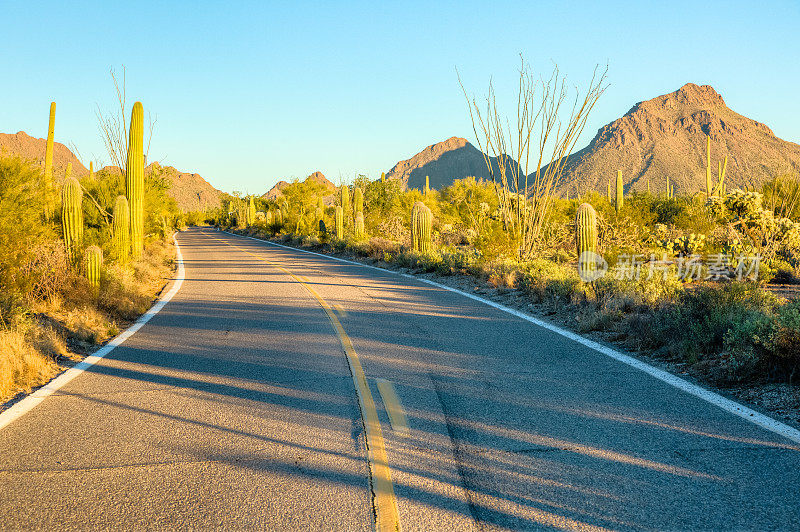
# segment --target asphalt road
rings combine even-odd
[[[162,311],[122,345],[0,433],[0,529],[148,528],[375,529],[375,433],[367,437],[352,364],[343,347],[351,342],[378,416],[378,437],[385,448],[397,515],[403,530],[540,529],[800,529],[800,446],[553,332],[462,296],[395,275],[205,229],[192,229],[178,235],[187,270],[183,287]]]

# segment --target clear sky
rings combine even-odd
[[[108,161],[95,118],[96,106],[111,110],[115,99],[108,69],[126,66],[129,107],[137,99],[158,119],[148,159],[199,173],[221,190],[262,193],[280,179],[302,178],[318,169],[335,182],[362,173],[374,177],[428,145],[456,135],[474,139],[456,73],[457,67],[469,91],[481,97],[492,77],[500,100],[513,109],[519,53],[540,73],[548,74],[554,61],[573,83],[584,87],[595,64],[608,64],[609,87],[596,107],[576,148],[582,148],[601,126],[624,114],[636,102],[675,90],[687,82],[713,85],[735,111],[767,124],[781,138],[800,143],[800,1],[772,2],[570,2],[566,1],[420,2],[219,2],[48,2],[0,0],[0,26],[5,44],[0,55],[0,132],[24,132],[45,138],[49,101],[57,101],[56,141],[76,145],[85,160]]]

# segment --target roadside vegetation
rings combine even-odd
[[[531,253],[522,253],[518,235],[509,230],[500,199],[505,192],[494,183],[471,178],[461,179],[441,190],[403,190],[398,181],[361,177],[332,193],[311,180],[292,183],[278,200],[230,197],[219,210],[207,213],[208,222],[244,234],[329,253],[344,253],[385,265],[444,275],[470,275],[502,290],[525,294],[538,310],[561,320],[580,332],[601,331],[629,347],[668,360],[687,364],[694,373],[717,384],[797,380],[800,363],[800,300],[782,300],[770,290],[770,282],[797,283],[800,276],[800,218],[797,207],[800,185],[797,176],[782,176],[769,182],[759,191],[702,192],[687,197],[664,193],[633,193],[618,202],[615,195],[590,191],[578,198],[552,197],[548,216]],[[605,275],[589,283],[580,278],[576,248],[576,212],[582,204],[590,204],[596,214],[596,252],[610,263]],[[423,206],[432,213],[429,236],[416,227],[414,211]]]
[[[133,113],[130,138],[128,128],[123,128],[125,141],[115,147],[127,155],[128,164],[120,170],[93,172],[80,179],[70,176],[71,168],[62,176],[53,176],[52,145],[55,108],[53,103],[44,170],[34,163],[15,156],[0,155],[0,335],[0,403],[46,382],[72,361],[79,359],[94,346],[102,344],[147,310],[164,286],[173,267],[174,247],[170,239],[174,229],[183,223],[174,200],[166,195],[167,185],[156,173],[145,174],[142,146],[141,111]],[[128,151],[128,137],[133,150]]]

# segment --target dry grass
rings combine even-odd
[[[45,246],[41,249],[51,255],[37,258],[29,268],[42,268],[36,292],[31,294],[26,306],[27,313],[0,331],[0,403],[6,402],[20,392],[26,392],[45,383],[63,369],[59,363],[68,360],[78,360],[94,346],[104,343],[147,310],[163,288],[171,274],[175,245],[158,240],[148,243],[142,258],[125,268],[112,263],[105,268],[99,292],[89,285],[86,280],[67,267],[59,245]]]

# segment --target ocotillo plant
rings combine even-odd
[[[131,251],[133,258],[140,258],[144,245],[144,165],[143,142],[143,108],[141,102],[135,102],[131,114],[126,169],[126,195],[128,199],[130,211]]]
[[[578,263],[579,276],[583,281],[593,280],[593,273],[595,269],[595,255],[597,251],[597,218],[595,209],[589,203],[583,203],[578,208],[576,214],[576,245],[579,262]]]
[[[61,215],[62,221],[63,237],[66,251],[68,256],[73,264],[77,263],[80,256],[81,249],[83,244],[83,234],[84,226],[83,219],[82,198],[83,192],[80,184],[75,178],[69,177],[71,170],[71,165],[68,165],[67,176],[62,189],[62,211]]]
[[[364,218],[363,212],[360,211],[356,213],[354,227],[354,235],[356,239],[363,239],[365,235]]]
[[[364,202],[362,189],[359,187],[355,187],[353,194],[353,209],[354,213],[363,212],[363,208]]]
[[[256,210],[253,197],[250,196],[248,204],[247,212],[246,217],[247,226],[249,227],[253,225],[255,221],[255,216]]]
[[[616,180],[615,208],[618,214],[622,210],[624,203],[624,194],[622,172],[618,169]]]
[[[87,248],[84,254],[84,272],[85,276],[91,285],[97,289],[100,285],[101,271],[103,263],[103,252],[98,246],[92,245]]]
[[[51,102],[50,106],[48,132],[46,145],[45,160],[44,177],[45,181],[44,186],[45,190],[44,207],[44,215],[47,220],[52,219],[55,207],[55,195],[53,175],[53,161],[54,139],[54,126],[56,106],[56,102]]]
[[[129,205],[127,199],[124,195],[119,195],[115,202],[113,213],[113,224],[112,228],[113,246],[117,261],[121,264],[127,264],[130,253],[130,216]]]
[[[340,240],[344,238],[344,210],[341,205],[337,205],[335,209],[335,230],[336,238]]]
[[[430,251],[432,247],[432,221],[433,219],[431,210],[421,202],[416,202],[412,208],[412,222],[411,226],[412,238],[412,250],[422,253],[426,253]]]

